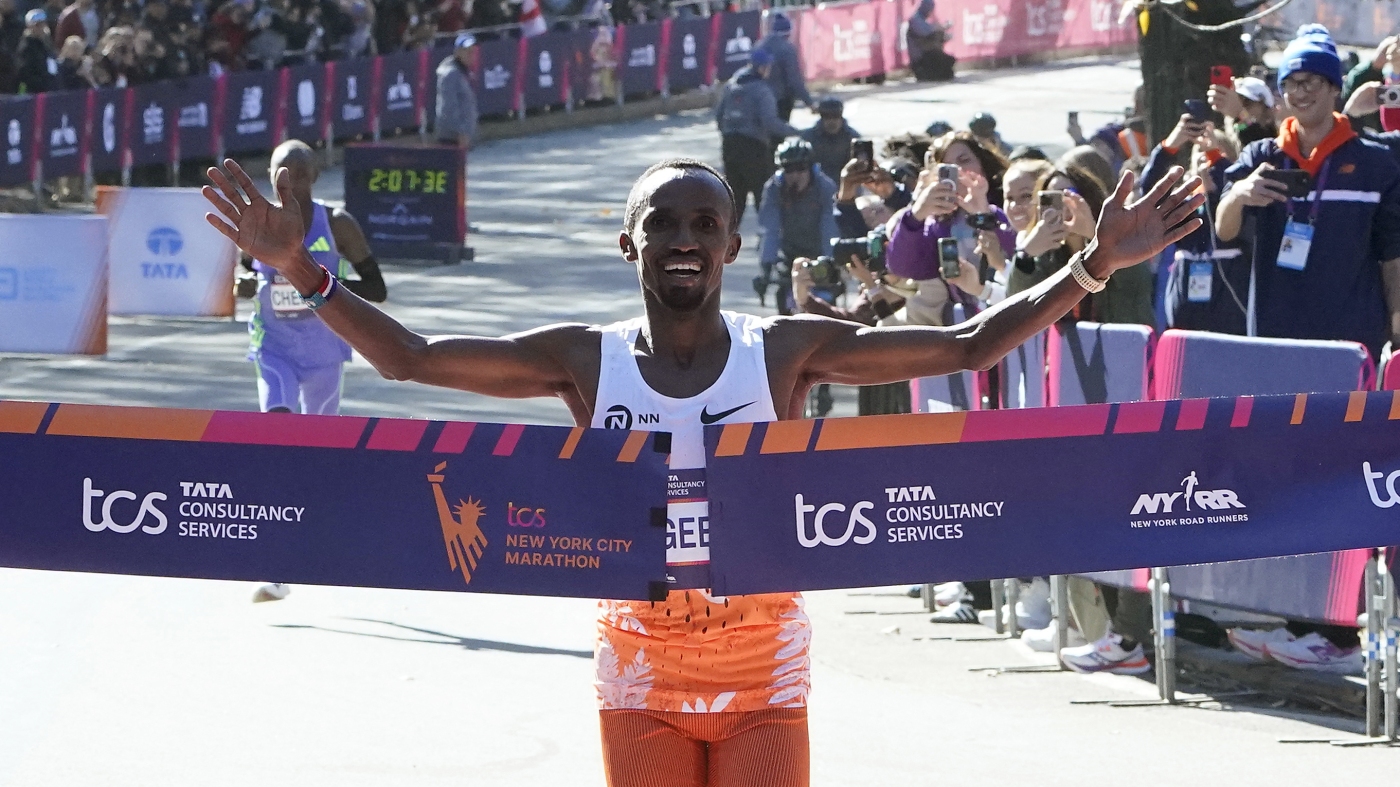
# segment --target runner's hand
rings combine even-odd
[[[233,159],[224,159],[224,171],[212,167],[206,173],[216,188],[204,186],[201,193],[224,218],[207,212],[206,220],[250,256],[279,270],[303,256],[304,227],[299,206],[291,192],[290,175],[285,168],[279,169],[275,176],[281,207],[272,204],[262,195],[244,170]]]
[[[1131,171],[1125,172],[1112,195],[1105,202],[1098,220],[1095,239],[1090,241],[1084,263],[1090,274],[1103,280],[1117,270],[1133,266],[1156,255],[1169,245],[1182,239],[1202,226],[1202,220],[1194,214],[1206,197],[1198,191],[1202,181],[1196,176],[1186,177],[1182,167],[1172,167],[1157,185],[1138,200],[1129,202],[1137,179]]]

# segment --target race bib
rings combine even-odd
[[[668,578],[676,588],[709,587],[709,509],[705,484],[705,469],[672,469],[668,474],[666,560]]]
[[[1277,260],[1277,265],[1290,270],[1301,271],[1305,269],[1307,262],[1314,231],[1311,225],[1293,221],[1289,221],[1286,225]]]
[[[275,276],[271,286],[270,297],[275,317],[282,319],[301,319],[311,315],[311,310],[306,305],[301,295],[291,283],[279,274]]]
[[[1205,303],[1210,301],[1212,292],[1213,276],[1213,263],[1209,261],[1195,261],[1190,263],[1187,287],[1187,298],[1190,303]]]

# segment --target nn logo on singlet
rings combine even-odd
[[[455,508],[449,507],[442,489],[447,461],[437,465],[427,479],[431,484],[451,569],[462,573],[466,584],[470,584],[472,577],[488,543],[487,539],[480,526],[480,521],[486,510],[476,499],[460,500]]]
[[[631,429],[634,423],[639,425],[660,423],[659,414],[653,413],[639,413],[634,416],[630,409],[623,405],[618,404],[608,408],[605,413],[604,420],[604,428],[611,429]]]

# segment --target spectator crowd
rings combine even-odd
[[[1344,340],[1360,343],[1380,362],[1400,340],[1400,87],[1387,91],[1400,65],[1400,39],[1386,39],[1372,58],[1347,71],[1327,29],[1306,24],[1285,50],[1278,70],[1214,77],[1204,100],[1187,101],[1175,127],[1154,145],[1143,122],[1142,90],[1127,116],[1085,135],[1071,112],[1067,130],[1073,146],[1056,159],[1046,154],[1056,140],[1011,148],[997,133],[995,119],[982,112],[962,131],[944,122],[890,137],[877,146],[851,127],[837,98],[815,99],[780,67],[785,26],[780,21],[724,88],[716,107],[725,171],[743,208],[752,198],[762,230],[756,291],[781,313],[806,312],[873,325],[951,325],[1043,280],[1070,263],[1073,253],[1094,242],[1098,214],[1116,190],[1148,191],[1177,165],[1200,177],[1207,193],[1202,226],[1159,259],[1119,271],[1065,319],[1278,338]],[[1143,672],[1150,669],[1150,607],[1145,594],[1100,585],[1075,577],[1068,588],[1076,645],[1059,653],[1064,664],[1081,671]],[[1293,624],[1270,631],[1232,630],[1230,637],[1240,651],[1303,668],[1343,672],[1359,669],[1362,657],[1355,628]],[[987,583],[951,583],[936,588],[937,622],[977,622],[992,605]],[[1048,651],[1056,637],[1049,616],[1049,584],[1037,578],[1016,611],[1030,645]],[[907,384],[861,389],[860,413],[908,412],[910,404]],[[818,123],[805,131],[787,124],[794,99],[819,114]],[[809,396],[808,414],[823,417],[831,408],[830,394],[819,389]],[[998,406],[994,387],[983,406]]]

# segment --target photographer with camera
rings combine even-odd
[[[753,286],[763,304],[770,284],[777,286],[776,305],[780,315],[792,314],[790,265],[798,258],[814,259],[831,256],[831,241],[838,233],[834,210],[836,184],[819,171],[810,144],[799,138],[783,141],[775,155],[775,162],[780,169],[765,185],[759,212],[759,222],[763,232],[759,251],[761,274],[753,279]],[[830,277],[816,279],[816,285],[845,292],[839,271],[833,264]]]
[[[1388,149],[1359,138],[1346,117],[1333,111],[1342,89],[1341,63],[1328,30],[1320,25],[1304,25],[1285,51],[1278,79],[1286,106],[1294,114],[1282,124],[1278,138],[1258,141],[1246,147],[1235,164],[1224,173],[1227,184],[1216,214],[1216,232],[1223,241],[1239,239],[1252,253],[1253,286],[1247,327],[1250,335],[1282,338],[1351,340],[1364,344],[1377,359],[1385,342],[1400,339],[1400,168]]]

